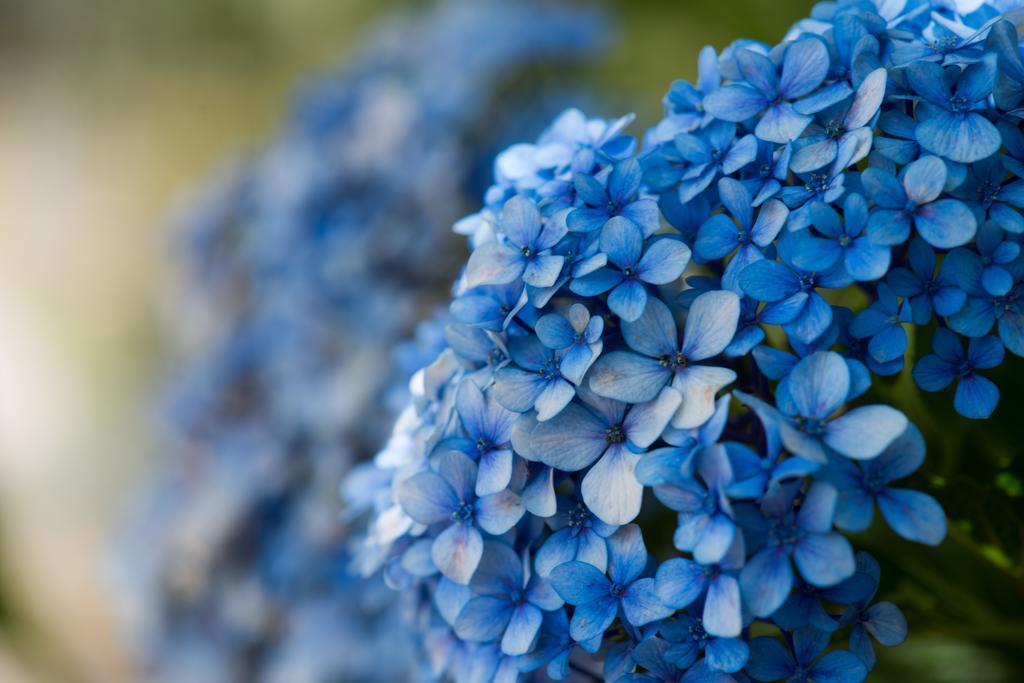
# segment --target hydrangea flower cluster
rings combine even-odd
[[[928,392],[957,383],[953,404],[966,418],[985,418],[998,406],[998,389],[978,372],[1000,364],[1005,350],[1024,356],[1022,227],[1024,66],[1012,3],[974,0],[842,0],[820,4],[775,47],[747,40],[701,52],[699,83],[675,82],[665,99],[666,117],[645,135],[642,151],[624,131],[630,120],[586,119],[574,109],[562,114],[534,144],[515,145],[499,156],[483,210],[456,225],[475,248],[453,294],[444,353],[413,377],[413,398],[375,462],[381,480],[360,561],[420,605],[416,616],[437,677],[464,683],[556,679],[622,681],[862,681],[875,664],[875,644],[891,648],[906,639],[907,621],[894,603],[876,601],[879,565],[843,535],[869,528],[877,511],[892,530],[909,541],[937,546],[946,534],[946,517],[935,498],[902,484],[925,460],[925,439],[899,409],[866,398],[876,378],[900,373],[908,361],[910,332],[932,336],[935,352],[914,362],[912,376]]]
[[[415,342],[391,349],[446,297],[462,249],[448,228],[488,182],[474,173],[511,135],[500,117],[511,101],[521,110],[549,106],[527,95],[536,80],[558,83],[558,68],[586,57],[600,45],[604,26],[597,15],[548,5],[448,2],[387,27],[353,63],[305,90],[284,133],[264,152],[240,166],[189,216],[186,248],[188,290],[174,318],[186,349],[163,414],[166,457],[124,535],[119,552],[116,584],[126,601],[127,629],[138,645],[147,679],[195,683],[256,682],[392,681],[404,678],[413,662],[400,647],[402,629],[384,584],[368,586],[349,572],[345,525],[338,515],[337,481],[353,462],[371,456],[392,426],[410,374],[437,356],[444,337],[425,327]]]

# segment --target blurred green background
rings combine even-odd
[[[368,26],[406,1],[345,0],[0,0],[0,587],[0,682],[113,682],[137,680],[118,634],[110,589],[104,578],[104,555],[112,526],[156,449],[147,434],[154,388],[172,367],[162,311],[174,274],[168,219],[183,197],[231,157],[261,144],[284,118],[293,88],[356,49]],[[1018,652],[1024,651],[1021,495],[1024,490],[1018,417],[1024,390],[1021,362],[1010,362],[1001,370],[1004,400],[995,422],[971,426],[952,414],[948,393],[924,402],[910,397],[904,377],[875,390],[907,402],[930,438],[931,457],[916,483],[934,491],[961,522],[941,550],[918,549],[878,531],[857,541],[879,554],[886,570],[882,592],[902,602],[911,619],[913,637],[905,647],[883,654],[880,680],[947,681],[1021,681]],[[665,1],[607,0],[617,38],[607,53],[582,75],[588,87],[640,116],[634,134],[658,120],[661,96],[675,77],[693,77],[699,48],[745,37],[775,41],[811,8],[808,0]]]

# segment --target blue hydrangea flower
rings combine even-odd
[[[923,357],[914,365],[913,378],[921,389],[932,392],[944,389],[954,381],[958,380],[954,398],[954,405],[958,413],[972,419],[986,419],[993,413],[999,402],[999,389],[992,381],[978,374],[977,370],[990,369],[1000,365],[1004,357],[1004,347],[998,338],[989,336],[970,339],[966,356],[961,342],[956,334],[946,328],[938,328],[932,339],[934,352]]]
[[[494,242],[482,245],[474,251],[467,266],[466,278],[469,287],[491,284],[498,285],[511,283],[520,278],[527,284],[539,287],[548,287],[556,281],[564,262],[564,257],[550,252],[565,234],[566,228],[558,221],[544,221],[535,204],[527,198],[514,197],[505,204],[499,223],[500,229],[507,238],[508,243]]]
[[[904,324],[909,322],[910,316],[909,306],[901,305],[898,296],[884,283],[880,283],[877,288],[877,300],[854,317],[849,327],[849,334],[856,339],[869,339],[867,349],[872,358],[879,363],[887,363],[903,357],[907,349],[908,339]]]
[[[602,521],[610,525],[621,525],[632,521],[640,511],[643,487],[635,478],[634,471],[645,449],[655,441],[676,413],[682,399],[678,391],[666,386],[652,401],[632,406],[593,394],[581,387],[580,397],[584,403],[572,403],[556,417],[535,427],[531,435],[531,448],[544,463],[562,471],[571,472],[589,468],[581,483],[581,495],[588,508]]]
[[[911,235],[912,229],[933,247],[947,249],[961,246],[973,239],[977,226],[975,216],[966,205],[953,198],[940,199],[947,177],[946,164],[936,156],[925,156],[907,165],[900,182],[891,174],[876,168],[869,168],[862,175],[862,181],[872,201],[880,207],[871,213],[867,229],[869,237],[878,244],[889,245],[903,244]]]
[[[867,126],[878,112],[885,94],[887,75],[883,67],[871,72],[860,84],[850,100],[827,108],[816,114],[816,122],[810,124],[803,135],[794,143],[796,148],[792,155],[790,167],[796,173],[807,173],[828,166],[836,159],[839,148],[846,140],[870,139],[872,132]],[[859,155],[852,158],[849,163],[856,163],[867,154],[870,145],[858,140]]]
[[[696,251],[704,261],[721,259],[736,251],[726,267],[722,277],[722,287],[740,294],[738,281],[739,273],[750,263],[764,258],[763,249],[774,241],[784,226],[789,213],[788,209],[781,201],[770,199],[759,207],[755,221],[753,199],[743,183],[731,178],[722,178],[717,185],[723,206],[729,214],[719,213],[710,217],[699,229],[694,247]]]
[[[454,449],[466,454],[477,461],[478,467],[475,489],[476,496],[484,496],[500,492],[507,487],[512,478],[513,455],[510,445],[512,425],[518,415],[502,407],[491,395],[485,396],[476,383],[470,381],[461,385],[456,398],[456,405],[465,435],[447,438],[437,447],[443,449]]]
[[[832,206],[819,201],[812,203],[809,212],[809,223],[822,238],[802,242],[799,250],[794,255],[794,263],[803,269],[822,268],[827,269],[841,262],[847,274],[856,281],[868,281],[880,279],[889,271],[891,261],[890,248],[877,244],[863,233],[869,221],[868,203],[860,193],[848,193],[843,200],[843,213],[842,218]]]
[[[907,267],[893,268],[887,276],[887,280],[893,291],[909,303],[913,322],[917,325],[927,325],[935,314],[945,317],[955,314],[962,308],[966,300],[966,293],[956,285],[957,279],[951,272],[954,262],[947,258],[936,272],[937,257],[934,251],[922,238],[914,238],[908,247]]]
[[[556,415],[569,404],[576,392],[575,387],[561,370],[561,354],[547,347],[535,336],[518,336],[511,339],[508,346],[511,359],[516,365],[508,365],[496,370],[494,391],[497,401],[507,409],[520,413],[533,409],[537,411],[538,419],[547,420]]]
[[[678,154],[681,175],[678,182],[679,202],[687,203],[706,189],[721,175],[731,175],[744,168],[757,157],[757,139],[751,134],[736,138],[736,125],[720,121],[714,121],[696,134],[681,133],[675,137],[673,154]],[[666,153],[666,159],[672,160]]]
[[[570,626],[570,634],[578,641],[584,641],[602,634],[616,617],[620,609],[627,622],[636,628],[670,615],[672,610],[663,606],[654,594],[654,578],[642,578],[648,562],[648,555],[639,527],[631,524],[622,528],[608,539],[609,551],[609,563],[607,576],[589,564],[576,561],[563,564],[553,570],[550,579],[555,589],[564,600],[575,607]]]
[[[591,370],[589,386],[598,395],[629,403],[642,403],[653,400],[669,382],[682,396],[682,403],[673,421],[675,428],[697,428],[713,414],[715,393],[735,379],[735,372],[726,368],[696,364],[720,354],[731,340],[736,328],[739,312],[739,299],[733,292],[719,291],[703,294],[696,299],[689,310],[681,343],[675,320],[669,308],[658,299],[649,299],[643,314],[636,321],[623,321],[622,334],[631,351],[613,351],[602,356]]]
[[[745,670],[755,681],[771,681],[784,680],[796,682],[849,683],[860,683],[867,676],[867,669],[860,659],[847,650],[834,650],[822,655],[829,643],[829,633],[814,629],[803,629],[793,633],[792,653],[777,638],[759,637],[750,641],[750,659]]]
[[[832,529],[838,495],[835,488],[825,482],[815,482],[795,506],[800,492],[799,485],[787,484],[779,486],[764,497],[759,514],[747,514],[742,521],[760,548],[746,564],[739,577],[744,600],[755,616],[768,616],[785,602],[794,582],[793,562],[806,582],[819,587],[832,586],[852,576],[855,570],[854,554],[847,540]]]
[[[995,85],[997,69],[995,54],[987,56],[961,70],[959,65],[944,67],[930,61],[918,61],[909,66],[907,72],[910,85],[921,98],[917,106],[918,125],[916,129],[916,139],[926,151],[962,163],[971,163],[988,157],[1000,150],[1001,138],[998,129],[977,110],[984,109]]]
[[[684,609],[704,597],[701,615],[702,627],[712,636],[734,638],[740,635],[743,624],[739,581],[737,575],[744,562],[742,544],[734,543],[720,562],[707,564],[684,558],[672,558],[660,564],[656,576],[656,593],[664,604],[675,609]]]
[[[815,352],[799,361],[781,383],[777,391],[780,416],[778,422],[783,443],[792,452],[814,461],[825,462],[828,449],[849,458],[868,460],[877,456],[907,427],[907,418],[900,412],[886,405],[872,405],[855,408],[837,417],[832,417],[848,398],[851,387],[850,370],[844,359],[836,352]]]
[[[537,573],[542,577],[548,577],[554,568],[567,562],[576,560],[588,563],[603,572],[607,569],[608,556],[606,539],[618,530],[618,526],[606,524],[593,514],[582,501],[559,497],[558,502],[558,512],[546,520],[553,532],[537,551],[534,563]]]
[[[682,611],[659,626],[659,634],[672,645],[665,652],[665,658],[681,669],[689,669],[703,656],[703,664],[711,671],[734,673],[740,671],[746,663],[749,655],[747,643],[736,637],[719,637],[708,632],[701,618]]]
[[[538,320],[535,329],[538,339],[547,347],[559,352],[561,356],[560,368],[563,375],[573,383],[579,385],[588,369],[600,354],[602,349],[601,337],[604,329],[604,319],[599,316],[592,316],[584,304],[573,304],[564,314],[552,313],[545,315]]]
[[[509,545],[496,541],[487,541],[484,545],[481,561],[469,585],[475,596],[464,605],[455,621],[454,628],[459,637],[470,642],[488,642],[499,639],[502,652],[507,655],[522,655],[529,651],[541,627],[544,612],[560,609],[563,602],[546,581],[535,576],[530,577],[524,570],[524,561]]]
[[[583,203],[581,207],[573,209],[566,218],[568,229],[577,232],[589,233],[602,229],[612,217],[621,217],[631,222],[646,236],[655,232],[658,226],[658,210],[654,200],[638,197],[642,174],[639,163],[634,159],[627,159],[616,164],[608,177],[606,186],[591,175],[577,173],[573,180],[577,195]]]
[[[708,112],[719,119],[739,123],[760,115],[754,132],[759,139],[776,143],[787,143],[797,138],[811,122],[811,114],[829,104],[828,98],[808,98],[823,82],[828,73],[830,62],[826,45],[816,38],[806,38],[790,44],[785,51],[780,69],[768,56],[744,48],[737,52],[736,59],[746,82],[725,85],[707,96],[703,104]],[[849,92],[840,90],[844,97]]]
[[[483,538],[480,530],[497,535],[503,534],[517,523],[524,513],[519,497],[507,489],[494,494],[477,498],[475,488],[477,465],[467,456],[457,451],[449,451],[439,455],[435,461],[435,469],[423,471],[402,482],[399,487],[398,497],[405,512],[420,524],[444,526],[432,542],[431,557],[438,570],[455,583],[468,584],[483,556]]]
[[[583,296],[593,296],[610,291],[608,298],[608,307],[625,321],[635,321],[643,312],[648,299],[645,283],[653,285],[664,285],[679,279],[690,258],[690,248],[680,240],[670,236],[663,236],[646,242],[643,232],[630,221],[621,217],[616,217],[608,221],[600,235],[600,247],[613,267],[602,268],[572,281],[571,291]]]
[[[879,457],[865,462],[854,462],[841,458],[831,458],[826,475],[840,492],[835,522],[837,527],[851,531],[864,531],[870,526],[876,501],[889,526],[903,537],[913,541],[937,546],[946,535],[946,518],[937,501],[928,494],[889,486],[891,482],[909,476],[922,465],[925,455],[925,445],[923,437],[915,426],[909,425],[903,434],[893,441]]]

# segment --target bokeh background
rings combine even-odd
[[[371,27],[396,10],[426,3],[356,0],[0,0],[0,682],[116,682],[140,680],[116,617],[108,564],[111,534],[159,450],[152,435],[154,395],[173,368],[167,300],[177,289],[172,220],[189,197],[232,158],[269,140],[285,117],[295,87],[352,54]],[[960,522],[942,550],[920,550],[877,533],[858,540],[883,559],[885,591],[904,605],[911,619],[912,641],[883,657],[879,680],[1016,681],[1024,634],[1021,503],[1020,413],[1024,392],[1021,362],[1004,364],[1000,381],[1005,396],[995,421],[980,428],[953,416],[947,396],[926,403],[914,398],[910,411],[930,437],[931,457],[922,478]],[[674,78],[695,76],[696,54],[705,43],[721,47],[738,36],[774,41],[812,5],[806,0],[665,1],[592,1],[611,16],[612,42],[580,75],[581,86],[603,104],[599,115],[636,111],[635,135],[659,118],[661,96]],[[876,390],[910,401],[905,377]]]

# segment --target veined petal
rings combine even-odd
[[[797,543],[794,553],[794,561],[804,579],[813,585],[820,587],[833,586],[853,575],[856,567],[854,555],[849,543],[842,535],[834,532],[826,534],[809,534]]]
[[[882,405],[871,405],[853,409],[828,424],[823,439],[828,446],[841,454],[854,459],[870,459],[876,457],[906,429],[908,422],[904,414],[888,406]]]
[[[467,524],[455,523],[444,530],[434,541],[431,552],[432,559],[443,575],[458,584],[468,584],[480,561],[483,551],[483,540],[477,528]]]
[[[634,519],[639,513],[642,501],[643,487],[636,479],[634,471],[640,456],[631,452],[622,445],[612,445],[587,473],[582,481],[581,492],[584,501],[593,513],[605,523],[616,525],[626,524]]]
[[[932,496],[921,492],[898,488],[887,488],[878,498],[879,509],[890,527],[900,535],[909,540],[930,545],[939,545],[946,535],[946,518],[941,506]]]
[[[722,290],[705,292],[698,296],[691,305],[687,317],[681,351],[688,359],[698,361],[713,357],[721,353],[732,339],[738,323],[740,308],[739,297],[733,292]]]
[[[605,354],[596,361],[590,372],[589,387],[598,395],[629,403],[642,403],[653,399],[671,378],[672,372],[669,368],[662,365],[655,359],[624,351],[616,351]]]
[[[704,424],[715,413],[715,403],[717,392],[735,380],[736,374],[732,369],[711,366],[691,365],[676,373],[673,386],[682,396],[682,402],[672,421],[672,426],[678,429],[694,429]]]
[[[468,262],[465,275],[467,284],[470,288],[482,285],[510,284],[523,274],[526,264],[521,253],[514,246],[492,242],[481,245],[474,250]]]

